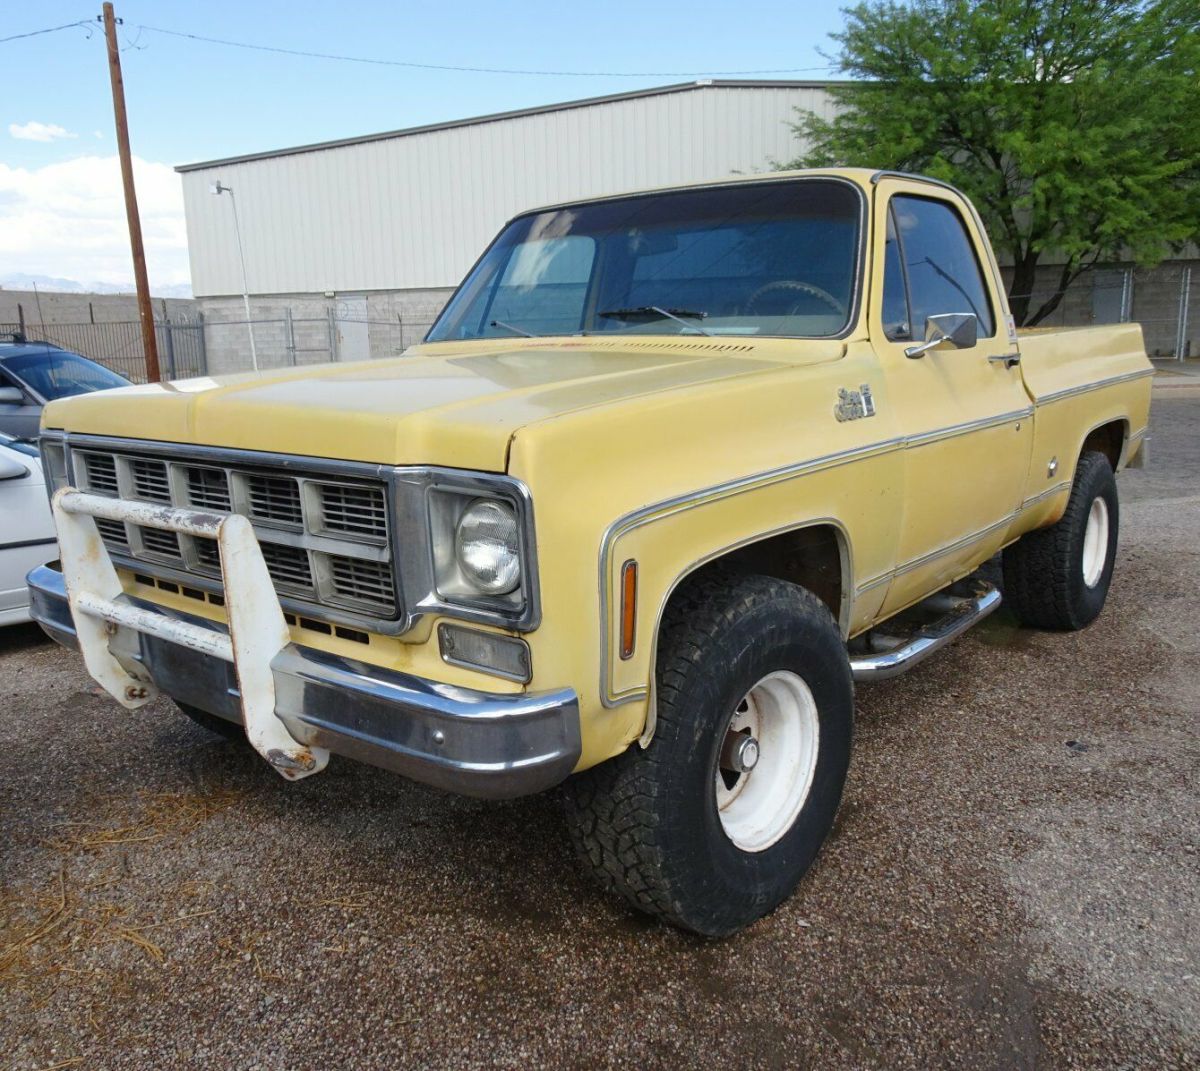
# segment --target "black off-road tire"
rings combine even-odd
[[[230,740],[246,740],[245,730],[241,724],[232,722],[188,704],[176,701],[177,707],[194,722],[210,732]]]
[[[1103,608],[1111,582],[1118,542],[1119,508],[1115,476],[1109,459],[1102,453],[1090,451],[1080,456],[1066,510],[1060,520],[1050,527],[1028,533],[1003,552],[1004,596],[1023,625],[1049,630],[1070,631],[1082,629],[1094,621]],[[1106,556],[1102,572],[1093,587],[1085,584],[1083,566],[1085,535],[1092,503],[1099,497],[1107,507],[1108,526]]]
[[[813,594],[792,584],[765,577],[718,572],[692,582],[674,596],[664,620],[658,649],[656,730],[648,749],[634,744],[626,752],[569,780],[565,786],[569,829],[581,861],[608,888],[638,908],[675,925],[708,936],[728,935],[773,910],[792,893],[814,860],[833,823],[847,775],[853,723],[853,686],[845,644],[829,611]],[[727,836],[718,813],[714,780],[720,750],[731,714],[751,689],[770,673],[786,669],[801,677],[816,703],[819,740],[811,787],[795,820],[775,843],[760,851],[743,851]]]

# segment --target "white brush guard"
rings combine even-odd
[[[250,522],[245,517],[127,501],[87,494],[68,487],[56,492],[52,504],[58,535],[63,575],[81,652],[90,675],[125,708],[136,709],[152,701],[159,692],[143,667],[121,661],[109,649],[109,639],[118,627],[126,627],[231,663],[236,671],[245,731],[250,743],[285,779],[298,780],[325,769],[330,751],[297,743],[276,715],[276,694],[271,662],[290,642],[289,629]],[[124,591],[94,518],[125,522],[217,541],[228,621],[228,635],[118,600]]]

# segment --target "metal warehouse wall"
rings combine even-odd
[[[252,294],[318,293],[441,287],[455,285],[500,226],[516,212],[542,204],[651,186],[718,178],[737,172],[752,172],[795,157],[801,147],[790,126],[799,107],[830,115],[830,98],[819,82],[769,85],[698,85],[531,114],[243,161],[182,169],[193,291],[197,297],[239,294],[242,288],[229,197],[211,195],[209,185],[218,180],[235,190],[245,250],[248,285]]]

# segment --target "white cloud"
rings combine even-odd
[[[23,124],[10,123],[8,129],[11,136],[16,139],[40,142],[49,142],[66,138],[76,138],[78,135],[56,124],[48,124],[35,121],[31,121]]]
[[[113,284],[131,284],[133,273],[118,158],[114,156],[83,156],[33,169],[14,168],[0,162],[0,275],[23,273]],[[151,288],[186,284],[190,279],[180,177],[167,165],[134,158],[134,175],[146,251]]]

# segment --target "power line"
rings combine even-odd
[[[90,22],[81,20],[61,25],[0,38],[0,43],[4,43],[20,39],[28,38],[56,32],[74,27],[83,27],[89,30],[89,36],[93,27]]]
[[[324,53],[230,40],[140,24],[137,29],[185,39],[245,49],[302,57],[386,66],[467,73],[476,73],[570,77],[716,77],[779,74],[824,71],[838,69],[830,65],[814,67],[728,71],[642,71],[634,72],[546,70],[518,69],[449,65]]]

